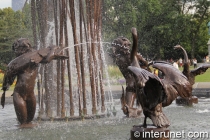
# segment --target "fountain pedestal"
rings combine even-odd
[[[148,125],[147,128],[143,128],[142,126],[133,126],[133,127],[130,131],[131,136],[131,140],[170,140],[169,135],[170,137],[170,130],[167,128],[158,128],[154,126]]]
[[[198,97],[196,96],[192,96],[191,98],[190,96],[190,101],[191,99],[193,103],[197,104],[198,102]]]
[[[198,98],[195,96],[193,96],[189,98],[183,98],[179,96],[179,97],[176,98],[176,104],[181,105],[193,106],[192,105],[193,103],[197,104],[198,102]]]

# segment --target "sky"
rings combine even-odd
[[[12,5],[12,0],[0,0],[0,9],[8,7],[11,7]]]

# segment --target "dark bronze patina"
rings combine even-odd
[[[174,49],[181,49],[183,51],[184,57],[183,65],[183,69],[182,73],[187,77],[191,85],[193,85],[195,82],[195,77],[198,75],[205,73],[206,71],[210,66],[210,64],[203,64],[195,69],[191,70],[190,69],[190,64],[186,50],[180,45],[176,45],[175,47],[174,45]],[[192,103],[198,103],[198,98],[196,96],[192,96],[192,97],[187,98],[189,99],[184,99],[180,97],[177,98],[176,101],[177,104],[188,105],[192,105]]]
[[[143,127],[147,127],[146,119],[149,118],[152,120],[153,124],[157,127],[167,127],[171,124],[167,118],[164,113],[163,114],[162,108],[171,104],[173,100],[175,100],[178,95],[184,98],[187,98],[191,96],[192,86],[186,76],[184,75],[178,70],[170,64],[165,62],[153,62],[152,66],[162,72],[164,76],[162,80],[159,77],[152,73],[146,70],[141,68],[136,57],[137,51],[137,40],[133,45],[133,47],[131,53],[131,57],[132,65],[127,68],[133,73],[132,77],[133,76],[135,80],[136,94],[137,98],[141,105],[145,116]],[[135,28],[132,28],[132,32],[133,38],[137,38],[137,32]]]
[[[174,45],[174,49],[181,49],[183,51],[184,57],[183,69],[182,73],[187,77],[191,85],[193,85],[195,82],[195,77],[198,75],[205,73],[208,68],[210,68],[210,64],[203,64],[197,68],[192,70],[190,70],[190,65],[189,61],[188,56],[185,49],[181,46],[180,45],[176,45],[175,47]]]
[[[35,80],[37,76],[37,72],[38,64],[40,63],[45,64],[50,62],[51,60],[56,59],[64,59],[69,58],[60,54],[61,50],[62,49],[57,46],[50,46],[46,48],[38,50],[34,50],[31,46],[31,45],[28,39],[22,38],[14,42],[12,48],[16,55],[16,58],[9,63],[7,67],[7,70],[4,76],[3,84],[2,91],[3,89],[3,94],[1,98],[1,104],[4,108],[5,100],[5,93],[13,83],[15,78],[17,78],[17,81],[14,90],[13,95],[13,99],[15,110],[17,117],[17,118],[21,125],[30,123],[34,117],[35,112],[36,108],[36,99],[34,93]]]
[[[141,107],[138,103],[138,107],[136,108],[132,107],[134,106],[134,102],[136,98],[134,81],[135,81],[131,73],[128,69],[128,66],[130,66],[132,62],[131,63],[130,56],[130,47],[131,43],[127,38],[120,36],[122,37],[119,37],[112,42],[112,51],[113,53],[111,55],[115,63],[116,63],[120,70],[126,81],[126,92],[124,95],[124,88],[122,92],[123,92],[121,99],[122,111],[123,109],[124,114],[128,116],[129,117],[136,117],[140,115],[142,111]],[[146,60],[138,53],[136,53],[136,58],[138,59],[138,63],[140,64],[142,68],[149,70],[148,64]],[[134,37],[133,39],[133,44],[136,41]]]

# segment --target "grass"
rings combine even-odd
[[[109,65],[108,67],[108,71],[110,78],[119,79],[119,78],[123,78],[123,76],[118,67],[113,65]]]
[[[195,78],[195,82],[210,82],[210,68],[208,69],[206,69],[208,70],[204,73],[200,75],[197,75]],[[193,69],[195,68],[192,66],[190,66],[191,71]],[[180,71],[184,70],[182,69],[184,68],[180,68]]]
[[[197,76],[196,75],[195,82],[210,82],[210,69],[208,69],[205,73]]]
[[[112,78],[113,82],[111,83],[115,84],[119,84],[123,83],[123,85],[125,81],[123,81],[124,78],[120,71],[118,67],[113,65],[109,65],[111,66],[108,66],[108,72],[111,80]],[[195,77],[195,82],[210,82],[210,68],[203,74],[199,75]],[[3,76],[4,76],[1,72],[0,75],[0,88],[1,90],[3,80]],[[15,82],[10,88],[9,90],[13,90],[14,88]],[[190,68],[190,69],[194,69],[192,65]],[[180,68],[180,71],[182,71],[182,68]]]
[[[123,78],[123,77],[118,67],[116,66],[108,66],[108,72],[111,79],[116,79]],[[204,73],[195,77],[195,82],[210,82],[210,68],[208,69],[206,69],[208,70]],[[194,69],[192,65],[190,68],[190,69]],[[180,70],[181,71],[184,69],[181,67]]]

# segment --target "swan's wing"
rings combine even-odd
[[[195,69],[190,71],[194,76],[195,76],[205,73],[208,68],[210,68],[210,64],[204,64]]]
[[[134,74],[137,81],[138,86],[143,87],[144,87],[146,83],[150,78],[153,79],[154,79],[160,82],[161,84],[161,80],[155,75],[148,71],[144,69],[133,66],[129,66],[128,69]]]
[[[178,95],[184,98],[186,97],[190,97],[192,92],[192,86],[186,76],[183,75],[183,73],[171,65],[164,63],[155,63],[154,62],[153,67],[158,69],[164,73],[164,78],[162,82],[163,82],[165,91],[167,95],[171,94],[175,94],[172,96],[175,97],[175,95]]]
[[[129,66],[128,68],[133,74],[136,81],[136,86],[137,90],[140,89],[142,89],[142,91],[137,93],[137,97],[141,104],[142,105],[144,106],[145,105],[150,109],[154,108],[157,104],[161,103],[165,100],[166,96],[166,95],[164,92],[162,83],[160,78],[155,75],[152,73],[144,69],[133,66]]]
[[[152,65],[152,67],[157,69],[163,72],[165,76],[166,75],[172,75],[170,74],[175,75],[178,73],[183,75],[181,76],[183,76],[187,79],[182,73],[181,71],[176,68],[171,64],[167,62],[161,61],[154,61]]]

